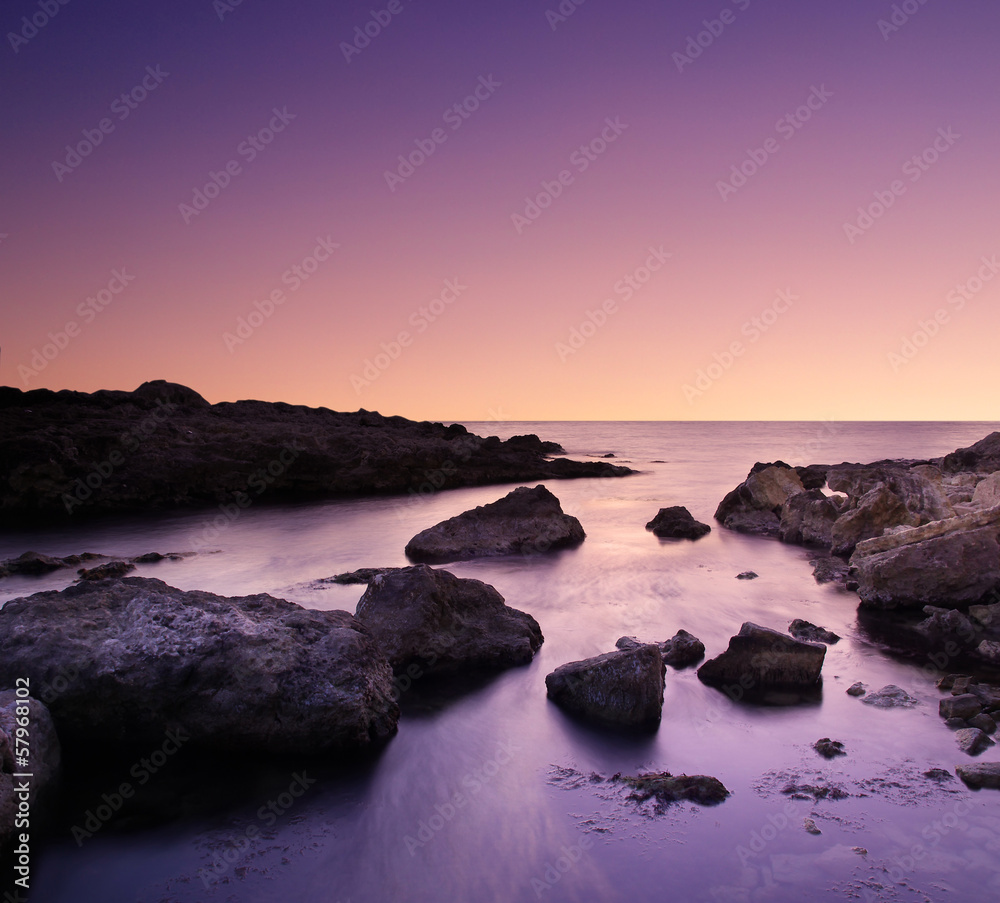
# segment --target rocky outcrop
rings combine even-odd
[[[794,469],[781,462],[773,464],[756,464],[744,482],[725,497],[715,512],[715,519],[728,529],[752,534],[778,536],[782,509],[789,498],[805,491],[802,481]]]
[[[442,563],[476,558],[517,554],[530,555],[579,545],[586,535],[578,519],[564,513],[557,498],[543,485],[532,488],[520,487],[498,501],[467,511],[420,532],[406,544],[405,553],[410,560],[427,563]]]
[[[741,688],[740,698],[773,689],[800,689],[814,687],[819,683],[826,650],[824,645],[800,641],[778,631],[745,622],[738,634],[730,639],[728,650],[699,667],[698,677],[710,685]]]
[[[970,472],[993,473],[1000,470],[1000,432],[994,432],[969,447],[959,449],[943,457],[939,462],[942,470],[948,473]]]
[[[655,644],[660,651],[664,663],[678,669],[690,666],[701,660],[705,654],[705,646],[699,639],[681,628],[672,638]],[[616,643],[617,649],[634,649],[647,644],[641,642],[633,637],[620,637]]]
[[[640,728],[652,728],[659,724],[662,711],[665,667],[658,647],[651,644],[604,654],[593,658],[562,665],[546,677],[547,694],[552,701],[569,712],[596,722]]]
[[[39,576],[64,568],[77,568],[84,563],[109,559],[109,555],[87,552],[61,557],[52,556],[30,551],[24,553],[18,557],[0,562],[0,576],[17,575],[28,575]],[[83,574],[85,570],[90,571],[113,564],[119,566],[127,562],[132,565],[153,563],[165,560],[179,560],[195,553],[166,553],[150,552],[121,561],[111,562],[88,569],[80,569],[78,573]],[[130,567],[116,575],[120,576],[134,568]],[[117,576],[109,571],[106,576]],[[95,579],[93,576],[84,579]]]
[[[16,835],[15,824],[19,815],[26,815],[35,829],[55,788],[61,768],[61,747],[51,715],[45,705],[31,696],[18,696],[15,689],[0,691],[0,850]],[[27,728],[27,742],[17,740],[18,727]],[[15,774],[31,774],[29,779],[15,778]],[[17,758],[23,755],[27,758],[20,763]]]
[[[479,580],[459,578],[449,572],[424,565],[389,570],[373,578],[357,606],[357,618],[376,640],[398,675],[415,665],[425,674],[471,670],[494,670],[529,663],[544,639],[538,624],[530,615],[506,605],[503,596],[493,587]]]
[[[651,531],[658,537],[663,538],[696,540],[711,532],[711,527],[694,519],[686,507],[679,506],[661,508],[653,519],[646,524],[646,529]]]
[[[392,670],[369,631],[347,612],[310,610],[265,594],[234,598],[177,589],[153,578],[129,577],[119,580],[80,583],[59,592],[45,592],[8,602],[0,611],[0,685],[12,685],[17,677],[28,677],[38,688],[62,683],[62,690],[49,698],[49,708],[64,745],[102,743],[151,748],[162,743],[168,730],[182,729],[193,745],[219,750],[306,754],[356,751],[387,739],[395,732],[399,711],[393,697]]]
[[[102,390],[94,393],[0,388],[0,524],[19,526],[29,519],[45,522],[103,513],[227,505],[241,509],[251,502],[319,499],[346,495],[404,493],[417,505],[424,495],[455,487],[582,477],[621,476],[634,472],[630,468],[601,461],[578,462],[549,456],[559,449],[530,435],[507,440],[473,435],[459,424],[421,423],[361,410],[352,414],[280,403],[245,401],[210,404],[193,390],[160,380],[143,384],[133,392]]]
[[[866,541],[858,546],[851,559],[851,577],[856,580],[863,605],[874,608],[920,608],[945,602],[960,609],[981,602],[1000,586],[1000,508],[993,508],[986,511],[940,521]]]
[[[840,516],[841,512],[835,500],[826,496],[818,489],[813,489],[790,496],[782,508],[780,518],[778,536],[784,542],[812,546],[831,547],[834,524]]]

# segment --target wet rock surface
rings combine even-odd
[[[711,532],[711,527],[694,519],[686,507],[679,506],[660,509],[656,516],[646,524],[646,528],[659,538],[696,540]]]

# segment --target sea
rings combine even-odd
[[[470,431],[502,438],[530,432],[562,444],[570,457],[626,464],[639,472],[626,478],[546,481],[566,512],[580,519],[588,537],[573,550],[455,563],[445,569],[495,585],[509,605],[534,615],[546,638],[532,663],[481,681],[411,688],[396,736],[369,761],[334,767],[311,761],[264,759],[248,769],[235,758],[166,761],[143,783],[157,805],[129,800],[111,814],[104,799],[139,773],[101,760],[102,737],[94,736],[95,761],[66,771],[62,821],[33,848],[31,903],[169,903],[291,900],[306,903],[558,901],[708,901],[715,903],[830,901],[977,901],[1000,899],[1000,791],[969,791],[953,774],[968,759],[938,714],[938,668],[930,661],[891,653],[858,623],[856,594],[814,580],[808,549],[726,531],[712,519],[717,505],[758,460],[826,464],[940,456],[1000,429],[996,423],[818,422],[468,422]],[[197,550],[196,555],[139,566],[136,572],[179,587],[232,595],[266,592],[310,608],[354,610],[365,587],[316,582],[359,567],[407,565],[403,546],[419,530],[508,493],[507,484],[403,496],[268,505],[266,497],[229,520],[217,510],[140,515],[0,535],[0,559],[32,550],[58,556],[88,551],[120,556]],[[559,665],[611,651],[622,635],[660,642],[682,628],[701,638],[712,658],[747,621],[784,631],[800,617],[843,637],[827,651],[820,699],[775,706],[737,700],[700,682],[694,669],[667,669],[662,721],[656,733],[636,734],[581,723],[547,701],[544,678]],[[628,788],[609,777],[658,772],[716,776],[732,794],[718,806],[630,801]],[[644,528],[659,507],[684,505],[713,531],[698,542],[659,540]],[[911,709],[877,709],[844,692],[858,680],[872,690],[894,683],[919,700]],[[67,586],[76,576],[68,571],[35,578],[13,577],[0,582],[0,601]],[[826,761],[812,747],[821,737],[842,741],[847,755]],[[979,756],[981,761],[1000,761],[999,745]],[[735,579],[751,569],[758,579]]]

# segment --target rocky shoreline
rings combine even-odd
[[[297,501],[373,494],[405,494],[416,498],[449,488],[544,480],[630,475],[633,469],[603,461],[575,461],[562,457],[562,447],[529,434],[508,439],[475,436],[462,425],[412,421],[363,410],[350,414],[289,404],[251,401],[212,404],[187,387],[157,379],[131,391],[80,392],[0,388],[0,527],[77,520],[93,515],[225,505],[239,510],[259,502]]]

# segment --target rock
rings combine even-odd
[[[978,755],[986,749],[994,744],[987,734],[978,728],[970,727],[956,731],[955,736],[957,744],[962,751],[972,756]]]
[[[969,727],[968,722],[964,719],[956,717],[945,719],[945,726],[951,730],[958,730]]]
[[[957,696],[968,693],[977,683],[973,677],[961,675],[963,676],[956,676],[951,685],[951,696]]]
[[[828,738],[822,738],[815,743],[813,747],[817,752],[825,758],[830,759],[840,756],[846,756],[846,752],[844,749],[844,744],[840,741],[835,741]]]
[[[940,462],[941,470],[950,473],[965,471],[992,473],[1000,469],[1000,432],[994,432],[970,447],[959,449],[945,456]]]
[[[981,713],[968,719],[968,725],[974,728],[978,728],[986,734],[991,735],[995,733],[997,729],[997,725],[994,719],[989,715],[985,713]]]
[[[958,765],[955,770],[961,780],[969,787],[975,789],[985,788],[1000,789],[1000,762],[990,762]]]
[[[579,461],[548,457],[559,447],[524,436],[505,441],[473,435],[462,425],[418,422],[362,410],[350,413],[279,403],[244,401],[210,404],[190,388],[155,380],[132,392],[102,391],[91,393],[0,388],[0,523],[18,529],[28,520],[46,523],[96,514],[231,505],[250,496],[255,504],[363,495],[412,493],[408,501],[418,505],[426,493],[459,487],[585,477],[623,476],[635,473],[628,467],[602,461]],[[105,466],[110,454],[123,459],[82,501],[77,487]]]
[[[930,617],[913,626],[913,630],[936,646],[944,646],[950,642],[954,642],[957,648],[967,647],[976,637],[977,631],[967,616],[957,610],[946,610],[927,605],[924,610]]]
[[[752,571],[744,571],[737,575],[736,574],[736,579],[743,580],[751,580],[756,579],[760,576],[758,574]]]
[[[703,775],[690,775],[673,776],[668,772],[648,773],[633,776],[615,775],[611,780],[625,784],[634,790],[628,798],[640,802],[645,802],[654,798],[662,805],[685,800],[704,805],[715,805],[724,801],[731,794],[717,778]]]
[[[518,554],[540,554],[550,550],[578,546],[586,536],[578,519],[563,513],[558,499],[542,485],[532,488],[520,487],[498,501],[465,512],[418,533],[405,547],[407,558],[419,562],[448,562],[483,557]]]
[[[33,685],[47,686],[63,674],[77,675],[48,703],[63,745],[120,744],[149,749],[161,745],[168,730],[182,729],[195,746],[237,752],[252,749],[275,754],[314,754],[361,750],[394,734],[400,710],[393,698],[392,671],[366,627],[347,612],[310,610],[265,594],[229,598],[205,592],[179,590],[153,578],[127,577],[117,581],[83,582],[59,592],[45,592],[8,602],[0,611],[0,685],[27,676]]]
[[[813,489],[791,496],[783,506],[780,521],[778,535],[783,542],[806,545],[815,545],[829,548],[831,544],[833,526],[840,516],[840,512],[833,500],[824,495],[819,489]]]
[[[987,605],[978,605],[969,607],[969,617],[985,628],[996,632],[1000,632],[1000,602]]]
[[[135,565],[130,562],[117,560],[105,563],[89,569],[81,569],[77,572],[82,580],[100,580],[121,577],[135,569]]]
[[[782,508],[790,497],[805,491],[801,478],[793,469],[782,463],[775,464],[757,464],[751,471],[746,480],[724,498],[716,510],[715,519],[728,528],[736,531],[762,535],[778,535]]]
[[[983,709],[981,702],[976,696],[969,694],[947,697],[940,700],[939,707],[939,715],[944,719],[955,718],[967,720],[981,713]]]
[[[989,508],[1000,504],[1000,472],[994,472],[985,478],[976,485],[972,498],[972,503],[975,507],[984,508]]]
[[[705,646],[699,639],[681,628],[672,638],[658,644],[664,663],[678,669],[690,666],[701,660],[705,655]]]
[[[954,516],[955,512],[948,498],[943,482],[943,475],[940,469],[925,462],[883,461],[868,465],[845,464],[828,470],[828,483],[831,490],[848,495],[850,509],[861,507],[864,498],[881,486],[884,491],[879,493],[880,497],[872,496],[867,503],[871,510],[864,519],[870,518],[872,525],[882,522],[884,528],[907,524],[924,524]],[[906,513],[896,507],[896,502],[892,497],[902,503]]]
[[[699,679],[708,684],[734,686],[741,690],[740,699],[744,693],[752,694],[769,689],[813,687],[819,683],[826,650],[825,646],[796,640],[777,631],[746,622],[737,635],[731,638],[727,651],[703,664],[698,672]]]
[[[837,785],[817,785],[799,784],[794,782],[786,785],[782,790],[782,794],[787,795],[794,799],[812,799],[818,801],[824,799],[838,800],[849,798],[850,794]]]
[[[321,582],[331,583],[344,585],[357,584],[370,584],[377,576],[401,569],[397,567],[374,568],[361,568],[354,571],[338,574],[328,578],[322,578]]]
[[[553,702],[570,712],[598,722],[651,729],[660,723],[662,709],[665,668],[658,646],[644,645],[636,648],[616,651],[581,661],[564,664],[546,676],[547,695]]]
[[[939,783],[943,783],[954,779],[950,772],[944,769],[938,768],[933,768],[924,772],[922,776]]]
[[[793,468],[799,477],[805,490],[823,489],[827,482],[827,475],[830,468],[828,465],[810,465],[806,466],[797,466]]]
[[[794,619],[789,626],[789,633],[797,639],[826,644],[832,644],[840,641],[840,636],[828,630],[801,619]]]
[[[987,663],[996,666],[1000,666],[1000,642],[991,640],[983,640],[976,648],[975,652],[978,657]]]
[[[17,558],[6,560],[3,565],[10,574],[41,575],[67,566],[62,559],[31,551],[27,551]]]
[[[836,555],[850,555],[859,541],[879,536],[888,528],[900,525],[917,526],[920,522],[919,516],[911,513],[903,500],[883,483],[879,483],[859,499],[858,506],[839,516],[832,528],[830,551]]]
[[[813,575],[817,583],[822,584],[833,582],[843,585],[847,585],[849,567],[848,563],[841,558],[830,556],[823,556],[809,560],[813,568]]]
[[[860,682],[856,682],[849,687],[846,692],[849,695],[856,697],[864,696],[866,692],[866,686]]]
[[[871,540],[858,546],[851,560],[851,573],[857,580],[862,606],[879,609],[915,608],[946,603],[949,607],[960,608],[979,602],[1000,585],[1000,546],[997,541],[997,525],[966,531],[952,531],[920,541],[911,538],[926,528],[917,528],[905,534]],[[897,540],[896,544],[884,548],[886,540]]]
[[[686,507],[680,506],[661,508],[655,517],[646,524],[646,529],[652,531],[657,537],[696,540],[711,532],[711,527],[694,519]]]
[[[944,676],[938,680],[936,685],[938,689],[945,690],[952,690],[956,682],[965,676],[958,674],[950,674]]]
[[[565,450],[559,443],[551,441],[543,441],[535,434],[515,435],[506,441],[508,445],[514,448],[530,450],[545,455],[561,455],[565,454]]]
[[[464,670],[495,670],[529,663],[544,639],[533,616],[505,605],[503,596],[493,587],[479,580],[459,578],[447,571],[418,565],[393,570],[374,577],[358,604],[356,616],[377,642],[398,675],[414,664],[425,674]]]
[[[31,825],[35,829],[51,799],[61,769],[61,747],[51,715],[43,703],[31,697],[18,697],[15,690],[0,691],[0,848],[4,848],[19,832],[15,826],[21,797],[15,794],[15,786],[23,781],[12,776],[16,773],[30,773],[28,802]],[[18,765],[15,758],[18,749],[27,745],[29,764],[27,768]],[[16,741],[16,732],[19,726],[28,728],[28,744],[21,744]],[[18,725],[18,720],[27,717],[27,724]]]
[[[919,700],[912,696],[896,685],[887,685],[880,690],[866,695],[861,699],[863,703],[877,707],[884,708],[912,707],[919,704]]]
[[[815,835],[821,835],[822,831],[817,827],[815,822],[812,818],[806,817],[803,822],[806,832]]]

